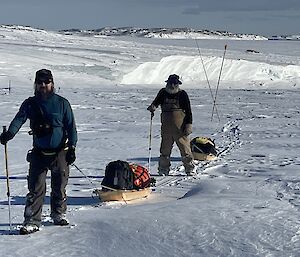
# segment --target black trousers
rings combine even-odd
[[[50,196],[51,216],[59,214],[65,214],[67,207],[66,201],[67,199],[66,191],[69,175],[69,167],[65,161],[66,151],[62,150],[55,154],[46,154],[33,148],[33,152],[28,153],[27,160],[30,162],[28,180],[28,188],[29,192],[26,197],[26,202],[24,214],[24,224],[35,224],[40,226],[41,222],[42,209],[46,192],[46,177],[49,169],[51,172],[51,192]]]

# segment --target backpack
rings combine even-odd
[[[150,186],[151,180],[150,175],[148,169],[140,165],[133,163],[129,164],[134,176],[133,184],[134,182],[134,187],[137,189],[142,189]]]
[[[31,97],[28,99],[30,103],[30,107],[32,111],[32,116],[30,119],[30,127],[32,130],[28,133],[31,135],[35,134],[38,138],[46,136],[53,133],[53,127],[46,117],[45,114],[35,98],[36,97]]]
[[[213,140],[207,137],[196,137],[191,141],[190,146],[191,144],[191,151],[194,153],[198,153],[217,156],[217,152],[215,148],[215,144]]]
[[[108,187],[116,189],[122,189],[120,190],[128,189],[130,190],[134,188],[134,182],[133,184],[134,178],[133,173],[130,167],[128,162],[119,160],[115,161],[113,161],[109,163],[106,167],[105,172],[105,176],[101,183],[104,187],[103,186],[104,191],[110,189],[106,189],[105,186]]]

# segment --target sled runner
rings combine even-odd
[[[130,201],[139,199],[147,197],[151,192],[152,191],[150,187],[148,187],[143,189],[137,190],[121,190],[109,191],[105,191],[97,189],[93,192],[99,196],[100,200],[104,202],[109,201]]]
[[[105,176],[101,184],[103,189],[97,189],[93,192],[98,195],[101,201],[129,201],[147,197],[151,192],[150,186],[151,180],[149,172],[146,168],[141,166],[137,164],[129,163],[125,161],[117,160],[109,163],[106,167],[105,172]]]
[[[210,161],[218,159],[216,158],[218,157],[212,154],[199,153],[193,152],[193,155],[195,160],[204,161]]]
[[[207,137],[195,137],[191,142],[191,148],[193,156],[195,160],[204,161],[206,160],[209,161],[217,159],[217,152],[215,148],[215,144],[214,141]]]

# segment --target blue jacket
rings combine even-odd
[[[46,149],[48,150],[61,148],[66,139],[68,139],[68,146],[76,146],[77,140],[77,134],[74,116],[69,102],[68,100],[54,93],[44,100],[37,96],[30,97],[23,102],[18,112],[15,117],[12,121],[9,127],[8,131],[11,132],[12,136],[15,136],[23,124],[29,119],[31,126],[34,121],[35,114],[37,111],[35,107],[32,103],[33,98],[40,107],[42,111],[44,116],[52,127],[53,128],[52,133],[41,137],[37,137],[34,133],[33,136],[33,146],[42,149]]]

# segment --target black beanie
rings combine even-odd
[[[42,70],[38,70],[36,73],[35,80],[35,82],[36,84],[38,80],[39,81],[45,82],[51,80],[53,83],[53,77],[51,71],[46,69],[40,69]]]

